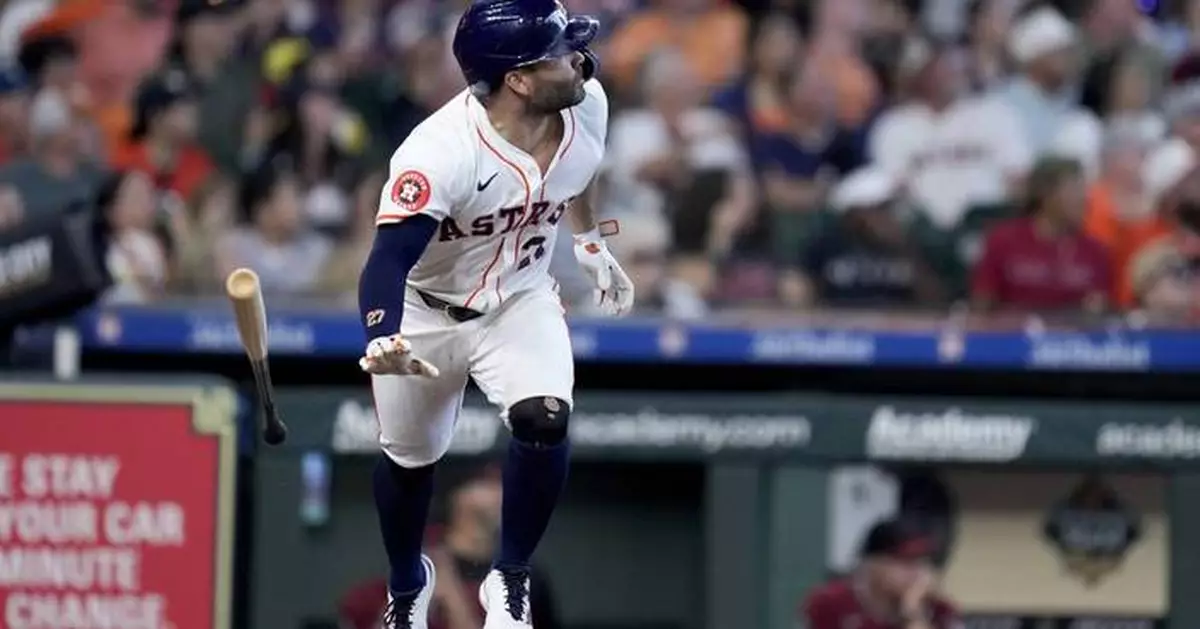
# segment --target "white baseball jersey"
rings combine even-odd
[[[507,142],[494,129],[483,106],[465,90],[420,124],[392,155],[388,181],[381,194],[376,224],[396,223],[421,213],[440,221],[437,233],[407,278],[408,285],[449,302],[483,312],[493,311],[511,296],[530,289],[554,285],[548,269],[559,225],[571,200],[585,190],[603,161],[608,119],[607,95],[596,79],[585,83],[586,97],[579,105],[562,111],[565,127],[560,147],[544,174],[531,156]]]
[[[993,97],[970,97],[958,100],[943,112],[935,112],[923,104],[915,103],[902,106],[884,113],[874,128],[869,139],[869,150],[872,160],[909,184],[909,190],[935,223],[946,229],[955,225],[970,205],[1003,201],[1008,195],[1008,177],[1023,175],[1035,158],[1018,119],[1006,104]]]

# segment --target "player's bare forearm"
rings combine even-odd
[[[598,224],[595,214],[595,208],[597,196],[597,181],[593,179],[584,192],[571,202],[568,213],[572,228],[574,234],[581,234],[589,232],[597,228]]]

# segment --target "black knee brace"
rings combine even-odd
[[[542,448],[554,447],[564,442],[567,436],[570,407],[566,401],[553,397],[526,398],[514,404],[508,410],[508,420],[514,438],[523,443]]]

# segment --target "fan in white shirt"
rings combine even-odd
[[[1094,62],[1085,73],[1080,99],[1083,109],[1070,116],[1055,139],[1052,150],[1056,153],[1078,159],[1091,177],[1099,175],[1100,161],[1106,137],[1118,137],[1151,145],[1162,139],[1166,132],[1166,121],[1150,107],[1152,95],[1144,64],[1131,52],[1106,55]]]
[[[1033,157],[1017,118],[1004,102],[990,96],[965,96],[965,61],[960,50],[950,47],[931,48],[914,82],[916,98],[883,114],[867,139],[871,160],[906,183],[909,192],[936,225],[945,228],[953,227],[972,205],[1004,201],[1032,163]]]

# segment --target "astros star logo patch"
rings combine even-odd
[[[430,196],[430,185],[428,179],[420,172],[413,170],[408,170],[400,174],[396,179],[391,191],[391,198],[394,203],[404,210],[410,212],[416,212],[422,209],[428,203]]]

